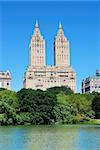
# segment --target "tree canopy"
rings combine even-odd
[[[53,88],[48,89],[45,91],[40,90],[24,89],[19,90],[21,91],[16,92],[4,89],[0,89],[0,125],[7,125],[32,124],[57,124],[62,123],[60,124],[68,123],[66,124],[71,123],[71,124],[76,123],[83,123],[90,120],[94,118],[99,119],[100,119],[100,93],[96,93],[94,92],[90,94],[74,94],[72,90],[70,88],[66,87],[55,87]]]

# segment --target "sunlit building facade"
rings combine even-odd
[[[98,92],[100,92],[100,70],[98,70],[97,69],[96,74],[97,75],[89,77],[83,80],[82,81],[82,93],[92,93],[93,91]]]
[[[0,88],[11,89],[11,75],[9,71],[5,71],[4,73],[4,71],[0,71]]]
[[[45,90],[51,87],[60,86],[67,86],[71,88],[75,93],[76,91],[76,74],[75,70],[71,67],[70,62],[70,47],[69,42],[64,33],[61,23],[59,25],[58,31],[57,35],[54,40],[54,66],[47,66],[46,63],[46,56],[45,45],[45,41],[43,37],[40,32],[39,26],[37,21],[35,27],[30,43],[30,63],[24,75],[24,88],[40,89]]]

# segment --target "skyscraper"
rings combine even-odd
[[[33,66],[45,66],[45,40],[44,40],[42,35],[41,34],[39,28],[37,20],[36,23],[34,31],[34,35],[33,33],[30,44],[30,65]]]
[[[69,42],[64,33],[61,23],[59,23],[59,26],[57,35],[54,41],[54,66],[47,66],[45,63],[45,41],[43,37],[40,32],[39,26],[37,21],[36,23],[33,35],[32,36],[30,44],[30,63],[25,73],[24,78],[24,88],[40,89],[45,90],[48,88],[58,86],[69,86],[75,93],[76,91],[76,74],[75,72],[70,65],[70,51]]]
[[[64,34],[64,31],[63,31],[61,23],[59,23],[59,26],[57,36],[55,37],[54,46],[54,60],[55,58],[54,63],[55,61],[55,66],[63,66],[67,67],[70,66],[70,53],[69,42]]]

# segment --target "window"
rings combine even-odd
[[[29,74],[28,80],[29,79],[33,79],[32,74]]]
[[[9,72],[7,72],[7,75],[9,75]]]
[[[10,83],[7,83],[7,87],[9,84]]]

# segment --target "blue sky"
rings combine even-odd
[[[36,19],[38,20],[41,32],[44,37],[46,41],[46,61],[48,65],[54,65],[54,47],[53,45],[55,35],[56,37],[59,21],[63,22],[62,23],[63,29],[66,35],[70,42],[71,59],[71,63],[72,67],[76,70],[77,76],[77,91],[81,93],[81,83],[82,79],[95,74],[96,69],[100,68],[100,3],[98,2],[70,2],[58,2],[53,2],[0,2],[0,70],[10,70],[12,77],[12,89],[18,91],[23,87],[23,79],[24,73],[29,63],[29,47],[30,39],[33,33]]]

